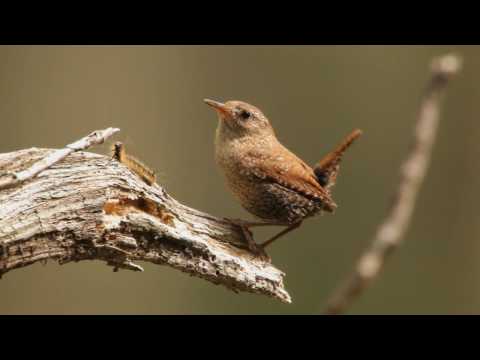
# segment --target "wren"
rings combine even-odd
[[[304,219],[326,212],[333,212],[338,207],[332,198],[331,189],[335,183],[343,153],[361,134],[360,130],[354,130],[331,152],[324,157],[312,168],[280,143],[267,117],[256,107],[241,101],[229,101],[225,103],[204,99],[205,102],[216,110],[219,120],[215,140],[215,160],[223,172],[228,186],[244,208],[261,221],[255,222],[235,220],[236,224],[241,227],[251,250],[265,254],[263,249],[277,239],[301,225]],[[249,227],[275,225],[286,226],[285,229],[260,245],[254,242]]]

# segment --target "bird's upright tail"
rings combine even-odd
[[[362,135],[362,131],[358,129],[355,129],[331,152],[325,156],[315,165],[313,169],[319,183],[323,187],[328,190],[335,185],[336,178],[338,174],[339,169],[339,165],[342,159],[344,153],[353,143],[357,139]]]

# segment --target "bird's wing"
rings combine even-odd
[[[256,154],[250,154],[249,161],[254,166],[248,166],[253,169],[253,174],[261,179],[273,181],[289,189],[296,191],[306,197],[319,200],[324,204],[325,210],[332,211],[336,208],[336,205],[330,196],[329,192],[322,187],[318,182],[313,170],[299,158],[292,153],[287,149],[282,147],[281,151],[276,152],[275,156],[264,156]]]

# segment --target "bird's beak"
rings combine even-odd
[[[214,108],[219,114],[222,119],[223,119],[230,116],[230,112],[228,108],[223,103],[208,99],[204,99],[204,102],[208,105]]]

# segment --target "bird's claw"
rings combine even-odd
[[[248,246],[249,251],[263,260],[267,262],[271,262],[271,258],[265,251],[263,246],[256,243],[253,238],[253,234],[249,227],[252,223],[244,220],[238,219],[229,219],[229,221],[240,228],[242,232],[244,239]]]
[[[258,244],[254,241],[252,232],[245,226],[239,225],[242,230],[245,239],[248,245],[250,252],[261,258],[263,260],[271,263],[271,259],[269,255],[265,252],[264,247]]]

